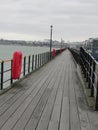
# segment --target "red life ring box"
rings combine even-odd
[[[54,48],[51,53],[52,53],[52,58],[54,58],[56,54],[56,50]]]
[[[18,51],[16,51],[13,53],[12,66],[12,79],[18,79],[20,77],[22,65],[22,52]]]
[[[60,48],[60,52],[64,51],[62,50],[64,49]]]

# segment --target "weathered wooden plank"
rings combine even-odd
[[[38,86],[38,82],[35,86],[34,84],[35,88],[34,86],[35,89],[32,88],[32,87],[25,92],[24,95],[19,98],[20,99],[16,101],[4,114],[0,116],[0,126],[1,128],[8,119],[18,108],[25,100],[28,101],[29,100],[31,100],[29,98],[26,100],[27,97],[29,97],[31,93],[36,93],[37,93],[39,89],[44,83],[48,77],[48,74],[40,83],[38,87],[37,84]],[[32,92],[32,91],[33,91],[34,92]]]
[[[42,86],[40,90],[39,91],[39,87],[37,91],[34,91],[26,100],[17,110],[13,115],[7,122],[2,129],[3,130],[3,129],[5,130],[9,128],[9,130],[13,128],[14,129],[23,129],[25,126],[27,122],[35,108],[44,92],[50,81],[52,82],[51,78],[52,78],[53,73],[49,72],[52,74],[48,76],[51,76],[49,77],[48,77],[45,83],[45,84],[40,85]],[[21,119],[18,121],[19,117]],[[25,113],[22,112],[26,111],[25,112]],[[17,124],[14,123],[16,123],[17,121]],[[38,91],[38,94],[37,92]]]
[[[9,91],[3,95],[0,96],[0,101],[1,105],[0,110],[0,126],[1,130],[19,130],[17,129],[24,130],[22,129],[29,130],[47,130],[45,129],[52,130],[57,130],[55,129],[64,130],[97,130],[97,120],[98,114],[97,112],[93,112],[88,109],[83,92],[80,87],[80,85],[77,77],[75,73],[76,68],[75,67],[70,54],[67,50],[66,52],[56,58],[32,75],[28,77],[28,78],[21,82],[20,81],[21,88],[16,87]],[[4,103],[3,101],[2,99],[4,99]],[[65,79],[64,77],[65,74]]]
[[[27,130],[35,130],[35,129],[40,118],[45,106],[49,96],[51,92],[50,88],[49,90],[48,88],[44,93],[36,108],[34,112],[33,113],[32,115],[31,113],[30,119],[24,129]]]
[[[51,63],[47,65],[48,67],[41,68],[38,72],[37,70],[36,73],[33,73],[33,77],[32,79],[32,75],[28,77],[24,80],[15,86],[7,92],[4,94],[0,95],[0,106],[4,105],[3,104],[14,96],[15,96],[15,94],[19,93],[21,90],[22,89],[30,87],[31,84],[31,87],[33,83],[37,81],[41,76],[42,78],[42,75],[46,75],[49,71],[52,67],[52,70],[53,68],[52,66],[51,68]]]
[[[25,88],[23,89],[21,89],[21,91],[18,93],[14,95],[16,96],[14,96],[3,105],[2,106],[0,109],[0,115],[6,111],[9,107],[11,107],[12,104],[16,102],[14,101],[17,101],[18,98],[22,98],[19,96],[23,96],[21,95],[25,93],[24,92],[28,89]],[[41,78],[36,82],[35,83],[34,85],[33,83],[33,86],[30,90],[30,92],[32,88],[32,91],[34,87],[35,87],[36,83],[38,84],[40,83],[37,83],[37,82],[41,82],[39,81],[41,80],[45,77],[41,76]],[[26,83],[26,85],[27,85],[27,84]],[[30,87],[31,87],[31,86],[30,85]],[[20,89],[19,89],[19,90],[20,90]]]
[[[59,87],[60,77],[62,75],[57,75],[57,80],[54,85],[54,88],[50,96],[46,106],[43,113],[38,125],[36,129],[37,130],[46,130],[48,127],[49,122],[52,112],[53,108],[57,93],[58,89],[60,86]],[[62,71],[61,70],[61,72],[62,72]]]
[[[4,113],[3,115],[2,114],[0,118],[2,118],[2,120],[0,120],[1,122],[0,122],[0,126],[2,126],[4,124],[4,122],[6,122],[7,120],[11,116],[11,114],[13,114],[15,112],[15,110],[17,110],[18,106],[20,106],[21,102],[23,102],[23,100],[25,100],[26,96],[29,95],[32,90],[34,89],[30,88],[28,91],[26,91],[25,96],[21,97],[21,99],[19,98],[19,102],[18,101],[14,103],[9,109],[9,110],[7,110],[7,112]],[[50,67],[47,70],[50,71],[51,65],[52,63],[50,64]],[[42,80],[42,81],[44,80],[45,82],[47,76],[46,76],[45,79]],[[37,84],[40,82],[37,83],[36,85],[35,84],[33,85],[34,86],[36,87]],[[1,110],[2,112],[1,113],[3,113],[5,111],[5,108],[4,111],[2,111],[3,109]],[[52,71],[52,69],[56,68],[53,66],[51,70]],[[43,77],[41,76],[41,78]],[[30,86],[30,83],[29,83]],[[9,103],[7,104],[8,105]],[[29,80],[30,81],[30,80]],[[8,101],[9,102],[9,101]],[[11,104],[10,104],[11,105]]]
[[[60,124],[60,130],[69,130],[69,98],[67,97],[63,97],[63,103],[62,108],[62,112]]]
[[[57,130],[59,127],[60,116],[61,112],[62,104],[63,93],[64,87],[65,73],[64,67],[62,67],[62,71],[63,69],[62,74],[60,78],[60,82],[59,86],[61,87],[58,88],[58,92],[56,98],[56,99],[53,110],[51,118],[49,123],[48,130]]]
[[[35,76],[35,72],[32,79],[32,76],[29,76],[29,78],[27,78],[20,83],[18,84],[14,87],[4,94],[0,95],[0,107],[4,104],[11,99],[12,101],[12,98],[16,96],[16,94],[19,94],[19,92],[27,89],[33,85],[31,84],[34,84],[39,78],[43,76],[44,73],[44,75],[48,73],[49,69],[48,71],[49,67],[46,71],[46,69],[42,71],[44,72],[40,71],[42,72],[38,74],[38,72]]]
[[[68,129],[76,130],[80,130],[81,129],[80,126],[79,113],[78,111],[76,99],[74,91],[74,85],[72,81],[72,70],[73,72],[71,64],[72,64],[72,63],[69,59],[69,64],[68,62],[69,66],[69,73],[68,71],[69,75],[69,80],[68,78],[69,84],[68,82],[69,86],[69,95],[70,99],[69,97],[70,103],[69,101],[70,105],[70,110],[69,108],[70,114],[70,128]],[[70,56],[69,54],[69,58],[70,60]]]
[[[62,130],[69,130],[69,114],[70,116],[69,111],[69,98],[68,85],[68,68],[65,73],[66,73],[64,87],[63,99],[62,106],[62,111],[61,116],[60,125],[59,129]],[[66,68],[68,67],[67,65]]]
[[[15,96],[9,100],[1,107],[0,108],[0,117],[10,106],[11,108],[11,105],[15,103],[18,99],[19,98],[23,95],[24,91],[22,91]]]
[[[76,74],[75,73],[74,71],[73,73],[73,77],[74,89],[76,96],[77,105],[79,113],[80,122],[81,128],[81,130],[92,130],[91,127],[88,115],[87,108],[87,107],[84,101],[83,95],[81,94],[80,85],[77,79],[78,78]]]
[[[76,85],[74,86],[75,88],[77,102],[79,111],[79,115],[81,127],[81,130],[89,130],[87,129],[93,130],[97,130],[98,128],[98,112],[94,111],[91,110],[88,105],[86,100],[85,95],[83,91],[83,88],[82,88],[78,78],[77,75],[75,76],[73,76],[73,81],[74,81]],[[74,65],[73,63],[72,65]],[[74,72],[73,74],[75,74]]]
[[[49,84],[47,89],[46,90],[46,94],[47,92],[46,97],[42,97],[40,101],[35,110],[31,116],[29,121],[25,128],[25,130],[29,130],[27,129],[31,130],[35,130],[36,127],[38,123],[40,118],[45,106],[49,96],[53,88],[54,84],[55,83],[57,79],[56,80],[56,76],[58,72],[56,72],[52,79],[54,81],[50,83]]]

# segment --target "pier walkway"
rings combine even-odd
[[[69,51],[67,49],[66,51],[59,55],[53,60],[23,80],[18,83],[18,84],[8,91],[0,96],[0,130],[98,130],[98,113],[94,111],[90,110],[88,106],[80,83],[76,73],[76,67],[74,63],[73,59]]]

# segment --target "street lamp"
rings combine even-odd
[[[62,37],[61,39],[61,49],[62,47]]]
[[[52,32],[53,26],[51,24],[50,29],[50,60],[51,58],[51,54],[52,42]]]

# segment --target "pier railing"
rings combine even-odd
[[[91,54],[83,48],[81,46],[80,51],[75,49],[69,49],[72,54],[74,58],[78,65],[79,64],[80,64],[84,77],[85,78],[87,83],[88,89],[90,89],[90,95],[88,96],[93,97],[94,97],[95,101],[95,110],[98,110],[98,64],[97,62]]]
[[[69,48],[69,50],[72,54],[74,58],[78,65],[79,62],[80,64],[80,51],[78,50]]]
[[[91,97],[95,97],[95,109],[98,110],[98,64],[91,54],[87,52],[84,48],[81,47],[80,50],[80,56],[81,58],[80,63],[84,76],[86,80],[87,83],[88,81],[88,87],[91,91],[90,95]]]
[[[22,59],[22,69],[20,77],[20,79],[26,76],[32,72],[43,66],[45,64],[51,60],[50,58],[52,57],[53,60],[52,53],[48,52],[46,52],[44,53],[34,55],[24,56]],[[8,87],[9,86],[10,86],[15,82],[19,80],[13,80],[12,77],[12,60],[3,60],[5,61],[0,61],[0,88],[1,90]],[[56,49],[56,54],[55,56],[61,53],[60,49],[58,49],[57,51]],[[65,49],[61,50],[64,51],[64,50]]]

